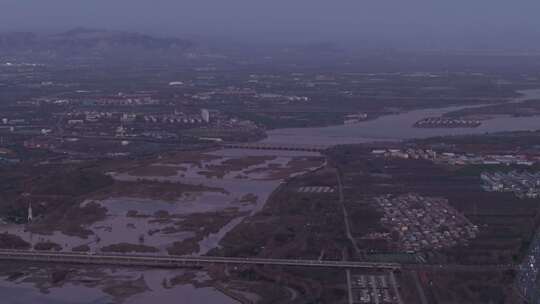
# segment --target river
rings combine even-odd
[[[468,106],[453,106],[441,108],[415,110],[392,115],[385,115],[372,120],[352,124],[310,128],[291,128],[268,131],[268,137],[262,142],[269,143],[317,145],[331,145],[353,143],[362,143],[378,141],[397,141],[416,138],[425,138],[437,136],[479,134],[509,131],[540,130],[540,118],[536,116],[526,117],[496,116],[491,119],[483,121],[482,125],[476,128],[413,128],[414,123],[421,119],[428,117],[436,117],[451,112],[463,109],[487,106],[488,104]],[[508,102],[509,103],[518,103],[532,99],[540,99],[540,89],[518,91],[523,95]]]

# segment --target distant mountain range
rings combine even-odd
[[[123,54],[127,56],[137,56],[141,54],[149,54],[156,52],[171,54],[180,54],[192,47],[194,42],[188,40],[176,38],[163,38],[139,33],[93,29],[79,28],[68,31],[56,34],[44,35],[28,32],[18,32],[0,33],[0,55],[19,55],[46,56],[52,59],[66,58],[91,56],[89,57],[118,55]]]

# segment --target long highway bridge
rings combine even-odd
[[[0,260],[17,260],[35,262],[66,263],[108,265],[133,266],[162,267],[168,267],[172,268],[194,266],[201,266],[213,264],[250,265],[264,265],[297,266],[328,268],[352,268],[356,269],[367,268],[385,269],[394,270],[399,269],[400,265],[396,263],[378,263],[364,262],[298,259],[274,259],[252,258],[217,257],[207,256],[186,256],[142,255],[77,253],[61,252],[49,252],[22,250],[0,250]]]
[[[463,265],[443,264],[439,265],[429,264],[408,264],[404,265],[396,263],[322,260],[294,259],[237,258],[237,257],[192,256],[141,255],[80,253],[60,252],[50,252],[23,250],[0,250],[0,260],[57,263],[66,263],[123,266],[134,266],[176,268],[209,265],[213,264],[244,265],[263,265],[294,266],[322,268],[358,269],[394,270],[419,270],[468,272],[475,271],[502,271],[515,269],[515,265]]]

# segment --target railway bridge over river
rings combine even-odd
[[[466,265],[440,264],[403,264],[388,262],[373,262],[330,260],[289,259],[246,258],[232,257],[198,256],[179,256],[124,254],[106,254],[59,252],[50,252],[27,250],[0,250],[0,260],[55,263],[66,263],[123,266],[133,266],[175,268],[212,265],[212,264],[235,265],[268,265],[344,269],[365,269],[394,271],[401,270],[448,271],[466,272],[489,271],[503,271],[516,269],[516,265]]]
[[[138,266],[173,268],[196,266],[201,266],[215,264],[246,265],[268,265],[291,266],[313,267],[324,268],[347,268],[355,269],[370,268],[394,270],[399,269],[400,265],[396,263],[380,263],[345,261],[294,259],[274,259],[252,258],[223,257],[203,256],[177,256],[155,255],[117,254],[102,254],[82,253],[60,252],[50,252],[23,250],[0,250],[0,260],[59,263],[93,264],[100,265]]]
[[[267,143],[226,143],[221,145],[226,148],[248,149],[259,150],[273,150],[292,151],[315,152],[322,152],[331,147],[327,145],[316,145],[294,144]]]

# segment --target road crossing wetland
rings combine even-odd
[[[2,226],[10,237],[20,239],[21,243],[37,250],[56,250],[64,252],[105,252],[138,254],[149,253],[166,255],[173,254],[202,255],[220,246],[221,239],[247,217],[261,210],[269,196],[280,184],[284,178],[308,172],[321,166],[325,160],[319,153],[311,152],[242,150],[235,149],[172,153],[150,161],[127,163],[106,173],[112,180],[112,184],[86,196],[75,210],[84,210],[90,207],[105,211],[93,221],[80,226],[87,233],[63,233],[64,229],[58,225],[69,225],[69,218],[65,218],[62,223],[48,223],[47,214],[35,221],[34,225],[51,228],[39,232],[24,224],[11,224]],[[175,294],[193,294],[193,299],[215,292],[183,285],[175,290],[164,289],[160,294],[170,294],[172,300]],[[25,286],[20,289],[10,289],[13,296],[33,284],[14,281],[5,286]],[[91,298],[95,298],[96,303],[105,303],[107,296],[96,292]],[[83,292],[90,292],[87,287],[78,286]],[[133,297],[142,303],[146,297]],[[32,299],[40,299],[37,292]],[[224,296],[218,296],[221,304]],[[65,292],[72,292],[66,287]],[[49,248],[44,247],[48,242]]]

